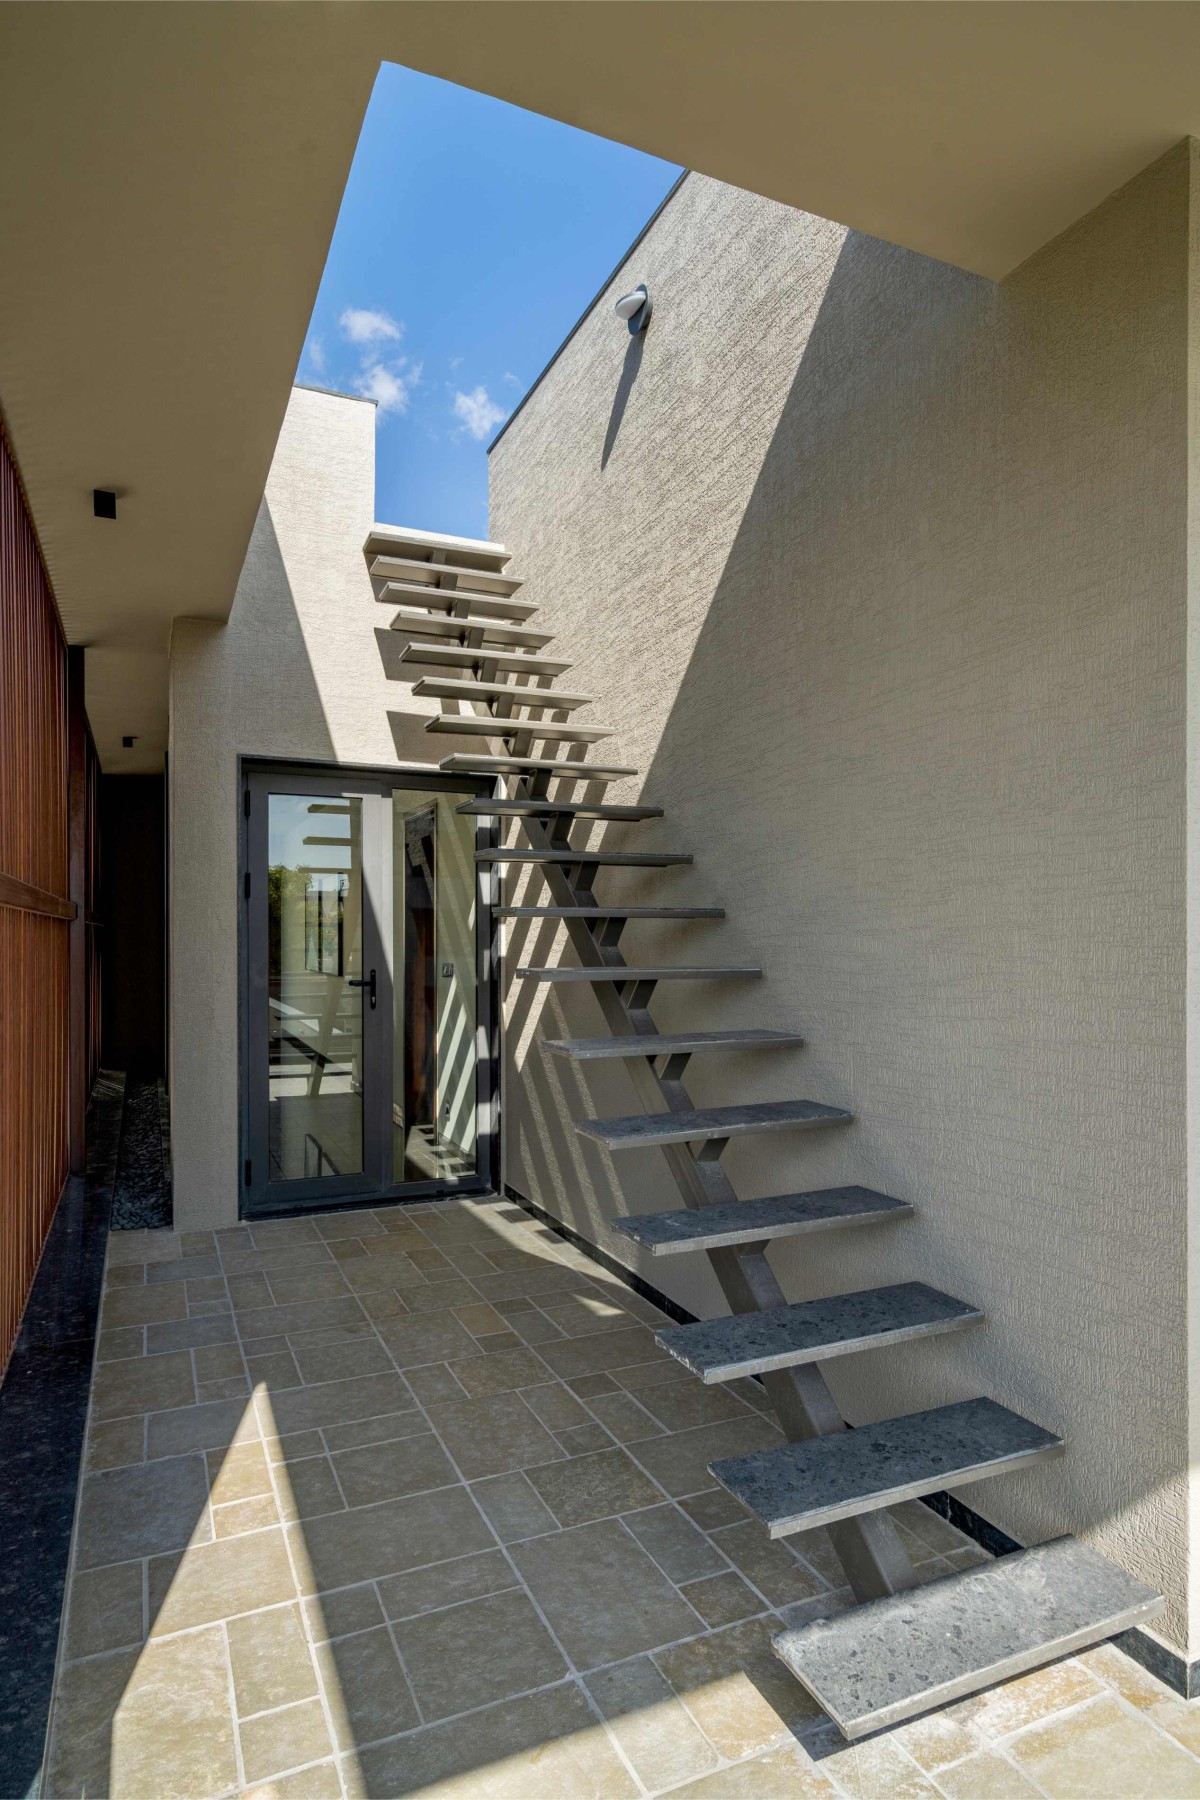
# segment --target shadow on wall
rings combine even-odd
[[[600,466],[602,471],[607,469],[624,417],[629,398],[641,366],[645,341],[645,330],[631,336],[626,349],[621,376],[615,394],[605,435]]]
[[[807,1033],[805,1057],[697,1060],[687,1078],[697,1104],[802,1094],[854,1109],[851,1131],[738,1141],[725,1160],[743,1196],[859,1182],[915,1200],[919,1214],[904,1230],[829,1234],[773,1253],[793,1298],[913,1277],[935,1282],[985,1305],[986,1325],[961,1337],[853,1359],[836,1384],[847,1415],[860,1420],[988,1390],[1073,1439],[1070,1459],[994,1490],[1016,1527],[1054,1515],[1074,1530],[1114,1517],[1112,1469],[1121,1470],[1125,1533],[1185,1466],[1180,1420],[1148,1434],[1136,1370],[1150,1358],[1164,1391],[1186,1391],[1176,1293],[1160,1313],[1164,1228],[1097,1233],[1096,1217],[1182,1218],[1171,1158],[1177,1073],[1168,1021],[1182,1031],[1183,973],[1170,938],[1130,928],[1160,905],[1183,812],[1170,749],[1181,697],[1161,671],[1183,642],[1162,542],[1172,498],[1163,450],[1185,423],[1167,416],[1162,367],[1141,343],[1164,344],[1180,271],[1154,245],[1154,205],[1143,225],[1088,223],[1094,240],[1054,247],[1001,287],[863,236],[846,237],[642,787],[669,810],[670,847],[698,850],[693,898],[729,902],[732,923],[703,936],[720,960],[761,960],[767,979],[750,990],[654,997],[658,1023],[787,1025]],[[639,1109],[612,1066],[584,1079],[530,1043],[517,1055],[531,1110],[521,1149],[533,1165],[532,1198],[588,1193],[597,1242],[626,1256],[603,1222],[655,1184],[664,1209],[678,1203],[655,1151],[604,1165],[555,1121]],[[606,468],[638,363],[627,356],[600,462]],[[1129,1068],[1120,1044],[1137,1044],[1137,1086],[1148,1102],[1130,1134]],[[630,620],[629,659],[654,656],[653,621]],[[598,1034],[595,1007],[570,1000],[572,1034]],[[559,1036],[565,1010],[518,995],[516,1025],[532,1003]],[[1095,1313],[1097,1285],[1122,1295],[1102,1326]],[[653,937],[632,927],[623,946],[631,963]],[[690,945],[671,933],[667,960],[690,961]],[[669,840],[643,826],[639,846]]]

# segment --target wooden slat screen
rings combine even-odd
[[[68,921],[0,902],[0,1369],[6,1362],[67,1168]],[[0,874],[61,899],[68,893],[67,826],[66,648],[54,601],[7,441],[0,431]]]

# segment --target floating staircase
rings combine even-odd
[[[496,797],[464,802],[461,814],[515,824],[521,843],[477,852],[480,864],[534,869],[548,891],[548,904],[495,904],[498,917],[553,921],[565,929],[579,966],[516,968],[517,980],[590,986],[611,1036],[546,1042],[544,1051],[579,1063],[623,1059],[644,1111],[631,1117],[579,1120],[576,1129],[615,1155],[655,1148],[680,1192],[681,1209],[614,1220],[614,1231],[652,1255],[707,1254],[731,1311],[727,1317],[660,1329],[658,1343],[708,1384],[758,1375],[785,1434],[782,1446],[711,1464],[711,1474],[773,1538],[826,1529],[859,1605],[836,1617],[778,1633],[775,1652],[850,1738],[885,1727],[1143,1623],[1163,1610],[1160,1596],[1080,1542],[1066,1537],[921,1586],[887,1507],[1063,1455],[1057,1435],[984,1396],[859,1428],[847,1428],[821,1370],[834,1357],[972,1327],[983,1316],[973,1303],[915,1281],[789,1305],[767,1258],[771,1243],[811,1232],[879,1227],[911,1216],[910,1202],[855,1186],[739,1200],[720,1159],[728,1141],[751,1132],[830,1130],[852,1122],[846,1109],[809,1099],[697,1108],[683,1084],[693,1054],[790,1050],[804,1041],[797,1032],[773,1030],[659,1031],[648,1009],[659,982],[756,979],[760,968],[734,965],[628,965],[618,945],[630,919],[720,920],[723,908],[603,901],[593,892],[597,873],[610,867],[659,868],[691,863],[688,854],[591,849],[570,839],[577,827],[662,817],[658,806],[607,806],[591,793],[637,771],[585,761],[587,746],[613,734],[611,728],[574,722],[590,697],[553,689],[571,665],[543,654],[552,637],[525,624],[537,609],[521,599],[499,546],[446,546],[376,529],[365,548],[381,602],[402,602],[390,625],[407,638],[399,660],[445,709],[426,728],[491,740],[487,753],[458,752],[441,760],[446,772],[498,783]]]

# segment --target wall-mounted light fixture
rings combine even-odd
[[[643,283],[616,301],[614,310],[619,318],[626,321],[631,335],[636,334],[644,330],[650,321],[652,305],[647,286]]]
[[[96,489],[93,492],[93,508],[95,517],[115,520],[117,516],[117,495],[115,491]]]

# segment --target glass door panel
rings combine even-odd
[[[459,1180],[475,1171],[477,1150],[477,1060],[476,888],[474,820],[456,813],[460,796],[401,789],[392,791],[392,978],[393,982],[392,1177],[396,1183]]]
[[[364,1168],[363,1077],[364,1073],[363,882],[362,797],[331,801],[307,795],[273,793],[268,796],[267,853],[267,952],[269,1179],[273,1182],[360,1174]]]
[[[466,795],[435,783],[398,787],[384,774],[257,769],[246,776],[244,818],[243,1181],[246,1211],[253,1214],[388,1196],[486,1191],[496,1177],[495,1039],[490,932],[491,875],[475,868],[476,820],[456,812]]]

